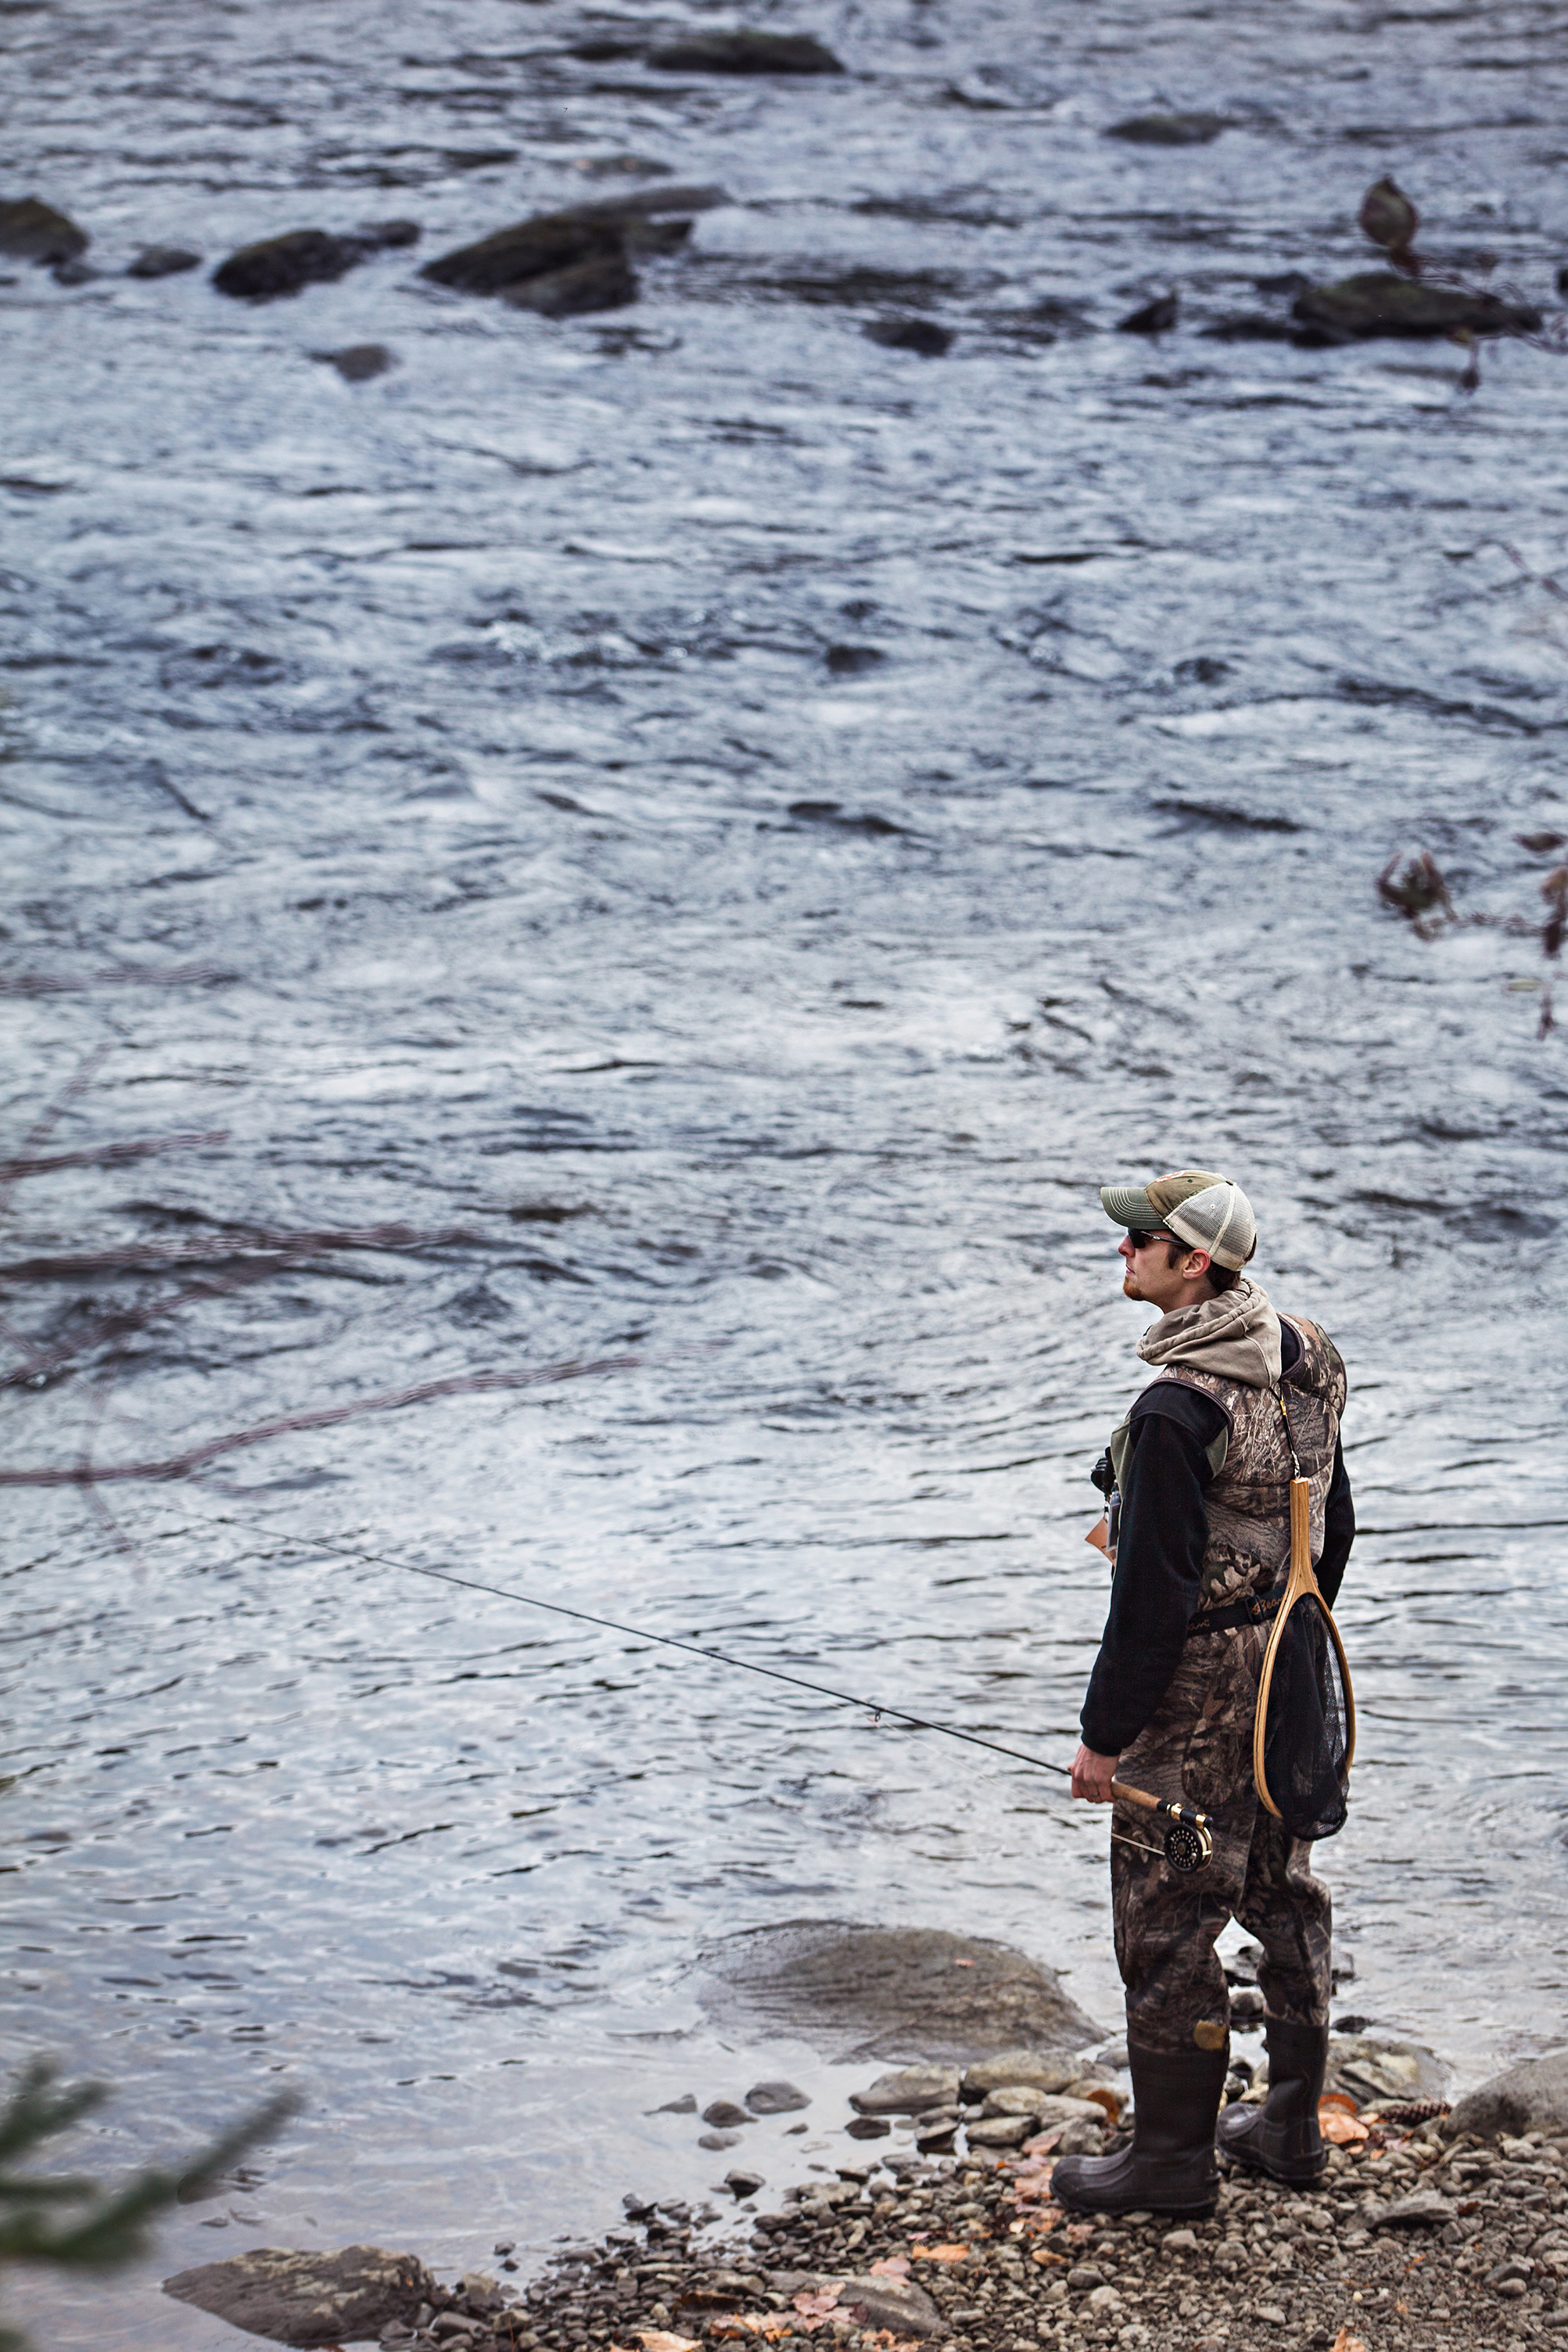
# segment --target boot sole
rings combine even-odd
[[[1282,2185],[1299,2188],[1314,2186],[1325,2177],[1328,2168],[1326,2149],[1322,2161],[1310,2161],[1298,2168],[1278,2166],[1249,2152],[1243,2147],[1231,2147],[1219,2140],[1217,2151],[1229,2165],[1261,2174]]]

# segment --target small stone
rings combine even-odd
[[[868,2140],[890,2136],[892,2131],[891,2122],[880,2116],[862,2115],[855,2117],[845,2126],[846,2135],[857,2140]],[[795,2128],[804,2129],[803,2126]]]
[[[764,2176],[753,2170],[736,2168],[725,2175],[725,2183],[738,2201],[754,2195],[764,2186]]]
[[[1445,2227],[1454,2220],[1454,2205],[1433,2189],[1423,2189],[1380,2208],[1376,2214],[1368,2218],[1372,2228],[1411,2226]]]
[[[1278,2326],[1285,2325],[1287,2315],[1284,2310],[1277,2305],[1270,2304],[1260,2304],[1253,2306],[1255,2317],[1269,2325]]]
[[[745,2109],[727,2100],[719,2099],[712,2102],[702,2112],[702,2120],[716,2130],[732,2130],[752,2120]]]
[[[665,2113],[682,2115],[695,2114],[697,2110],[695,2095],[688,2093],[678,2098],[666,2103],[653,2110],[645,2111],[650,2114]]]
[[[1500,2282],[1495,2291],[1500,2298],[1507,2300],[1518,2300],[1527,2293],[1527,2283],[1515,2277]]]
[[[810,2105],[810,2096],[797,2086],[784,2079],[756,2084],[745,2095],[745,2105],[756,2116],[767,2116],[795,2112]]]
[[[387,372],[397,364],[394,355],[382,344],[371,343],[350,346],[338,351],[319,351],[310,352],[311,359],[332,365],[347,383],[358,383],[371,380]]]
[[[515,2242],[511,2241],[496,2242],[493,2250],[493,2253],[497,2256],[504,2256],[509,2254],[514,2251]]]
[[[199,267],[202,257],[199,253],[176,246],[156,244],[143,247],[129,266],[126,274],[133,278],[152,280],[184,272]]]
[[[1105,2284],[1104,2273],[1092,2264],[1081,2263],[1066,2272],[1066,2284],[1074,2292],[1089,2292]]]
[[[743,2136],[739,2131],[715,2130],[699,2135],[697,2145],[704,2149],[716,2152],[725,2150],[741,2144]]]
[[[1105,2284],[1094,2289],[1089,2294],[1088,2301],[1090,2309],[1107,2311],[1120,2308],[1122,2298],[1115,2287]]]
[[[1168,2253],[1182,2252],[1197,2252],[1198,2242],[1195,2232],[1189,2228],[1183,2227],[1173,2230],[1165,2235],[1161,2242],[1164,2251]]]
[[[1035,2118],[1030,2115],[989,2116],[971,2121],[967,2126],[967,2137],[971,2147],[1007,2147],[1021,2146],[1022,2142],[1033,2135],[1036,2127]]]

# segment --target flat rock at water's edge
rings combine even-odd
[[[923,2337],[947,2331],[947,2323],[932,2299],[915,2283],[891,2276],[850,2276],[841,2286],[838,2309],[873,2329],[888,2329],[897,2336]]]
[[[1051,2053],[1085,2046],[1100,2031],[1063,1990],[1056,1972],[999,1942],[930,1928],[887,1928],[846,1922],[800,1920],[727,1937],[706,1947],[699,1961],[708,1979],[700,1994],[708,2014],[757,2032],[796,2034],[850,2059],[916,2059],[962,2064],[999,2050],[1028,2048]]]
[[[464,291],[524,299],[516,290],[530,282],[596,263],[624,266],[628,245],[638,250],[666,249],[686,232],[675,229],[673,216],[692,214],[726,202],[723,190],[714,186],[662,185],[526,218],[438,257],[423,266],[420,275],[435,283]]]
[[[87,250],[90,238],[65,215],[37,197],[0,202],[0,255],[45,265],[57,265],[72,261]]]
[[[422,2303],[433,2300],[436,2291],[433,2276],[414,2256],[357,2244],[333,2252],[302,2252],[265,2249],[187,2270],[163,2282],[164,2293],[251,2334],[300,2348],[332,2346],[373,2337],[392,2322],[413,2325]]]
[[[307,284],[337,280],[362,259],[369,248],[360,239],[340,237],[319,229],[308,228],[287,233],[239,248],[215,268],[212,282],[218,290],[235,299],[267,299],[296,292]]]
[[[1060,2095],[1084,2074],[1082,2063],[1075,2059],[1041,2051],[1014,2050],[980,2060],[965,2070],[961,2088],[966,2098],[984,2098],[991,2093],[1021,2085],[1045,2093]]]
[[[1554,2134],[1568,2129],[1568,2048],[1521,2063],[1492,2078],[1459,2100],[1444,2126],[1446,2134],[1493,2137],[1504,2132],[1517,2137],[1535,2128]]]
[[[159,244],[143,247],[128,267],[126,274],[134,278],[152,280],[185,272],[200,266],[202,255],[186,247]]]
[[[884,2074],[864,2090],[852,2093],[850,2102],[859,2114],[920,2114],[929,2110],[956,2106],[960,2088],[957,2068],[931,2065],[908,2068]]]
[[[1327,286],[1312,287],[1298,296],[1292,306],[1293,318],[1331,342],[1377,337],[1424,337],[1464,331],[1483,335],[1535,332],[1542,327],[1542,314],[1531,307],[1510,304],[1492,295],[1415,280],[1389,271],[1369,271]]]

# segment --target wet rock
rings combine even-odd
[[[772,2080],[754,2085],[745,2095],[745,2105],[756,2116],[769,2116],[803,2110],[811,2104],[810,2095],[787,2080]]]
[[[434,259],[423,266],[419,275],[433,282],[473,294],[504,294],[534,279],[556,276],[593,261],[624,262],[625,244],[618,215],[591,206],[533,216]]]
[[[912,317],[891,317],[870,321],[862,331],[868,338],[886,348],[908,351],[925,357],[945,356],[955,340],[955,331],[932,320]]]
[[[1377,2099],[1410,2100],[1440,2097],[1448,2079],[1448,2068],[1426,2046],[1365,2037],[1335,2035],[1331,2042],[1324,2091],[1343,2090],[1360,2105]]]
[[[34,196],[0,202],[0,253],[9,257],[53,267],[71,262],[86,252],[91,239],[62,212]]]
[[[350,346],[338,351],[321,351],[310,352],[311,359],[332,365],[348,383],[370,381],[386,373],[397,364],[395,357],[384,345],[371,343]]]
[[[335,2252],[304,2252],[263,2249],[184,2271],[162,2282],[165,2294],[249,2333],[295,2347],[320,2347],[362,2340],[394,2322],[413,2325],[423,2304],[434,2305],[440,2293],[429,2271],[413,2256],[356,2244]]]
[[[744,2108],[730,2101],[721,2099],[711,2102],[702,2112],[702,2120],[714,2128],[720,2130],[733,2130],[748,2123],[752,2118]]]
[[[1295,299],[1291,315],[1324,345],[1375,337],[1426,337],[1466,332],[1480,335],[1537,332],[1542,325],[1542,314],[1532,307],[1512,304],[1489,294],[1423,282],[1386,271],[1369,271],[1324,286],[1314,286]]]
[[[91,282],[102,274],[96,268],[80,258],[72,258],[56,265],[51,273],[57,283],[68,288]]]
[[[738,2130],[720,2128],[708,2131],[699,2136],[697,2145],[705,2149],[712,2151],[722,2151],[741,2145],[743,2136]]]
[[[135,278],[151,280],[185,272],[200,266],[202,256],[187,248],[172,245],[154,244],[142,248],[128,267],[126,274]]]
[[[847,2135],[861,2141],[887,2137],[891,2134],[892,2125],[886,2120],[876,2116],[862,2116],[854,2118],[845,2127]]]
[[[664,2113],[681,2115],[695,2114],[697,2110],[695,2095],[688,2093],[647,2113],[653,2114]]]
[[[1157,111],[1133,116],[1109,127],[1104,135],[1141,145],[1186,146],[1210,142],[1233,125],[1229,118],[1207,112]]]
[[[753,2170],[735,2168],[725,2175],[725,2184],[738,2200],[753,2196],[765,2185],[764,2176]]]
[[[795,2032],[849,2059],[923,2057],[960,2063],[1025,2045],[1051,2053],[1094,2042],[1099,2030],[1064,1991],[1055,1972],[999,1942],[929,1928],[891,1929],[852,1923],[807,1920],[747,1931],[708,1946],[700,1958],[708,1979],[700,1995],[707,2013],[765,2032]]]
[[[511,307],[530,310],[544,317],[559,318],[584,315],[626,306],[638,299],[639,282],[622,253],[610,253],[504,288],[500,297]]]
[[[1568,2130],[1568,2048],[1521,2063],[1492,2078],[1459,2100],[1442,2128],[1447,2137],[1469,2134],[1479,2138],[1491,2138],[1504,2133],[1518,2137],[1533,2128],[1554,2134]]]
[[[1289,321],[1269,314],[1235,312],[1198,331],[1204,339],[1230,342],[1260,341],[1298,341],[1301,331]]]
[[[1148,335],[1156,335],[1171,330],[1176,323],[1179,308],[1179,297],[1172,293],[1151,300],[1116,322],[1118,331]]]
[[[290,232],[239,248],[215,268],[212,281],[216,289],[235,299],[268,299],[294,294],[309,283],[336,281],[364,258],[372,247],[364,237],[335,236],[320,229],[309,228]]]
[[[387,222],[362,224],[356,235],[371,249],[404,249],[416,245],[422,239],[423,230],[420,224],[409,218],[395,218]]]
[[[959,2094],[959,2070],[950,2066],[915,2066],[883,2074],[865,2090],[851,2094],[850,2104],[862,2115],[910,2115],[956,2105]]]
[[[660,70],[738,74],[817,75],[843,73],[844,67],[832,52],[812,36],[739,30],[694,32],[651,49],[648,63]]]
[[[835,677],[862,675],[881,667],[888,658],[883,649],[862,645],[837,644],[827,647],[824,658],[827,668]]]

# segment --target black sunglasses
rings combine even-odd
[[[1159,1241],[1171,1241],[1174,1237],[1166,1231],[1162,1229],[1152,1232],[1143,1232],[1128,1229],[1127,1238],[1134,1253]]]

